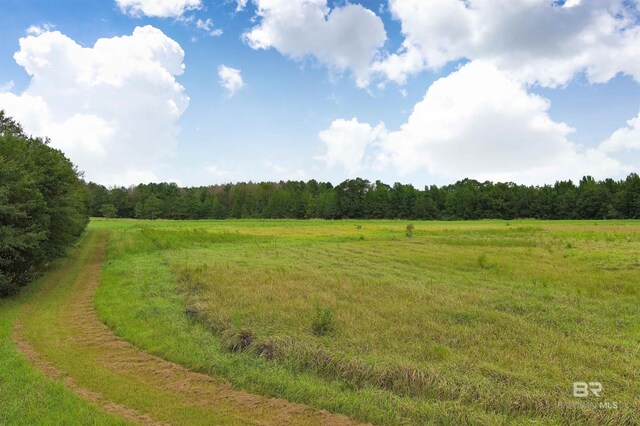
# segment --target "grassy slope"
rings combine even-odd
[[[0,425],[26,425],[45,424],[49,425],[126,424],[124,421],[102,412],[97,406],[82,399],[70,391],[58,380],[49,379],[34,367],[28,364],[24,356],[18,352],[15,344],[11,339],[13,324],[21,308],[33,298],[44,282],[57,275],[59,271],[66,269],[73,260],[66,260],[58,263],[42,278],[25,289],[18,296],[0,300]]]
[[[418,223],[413,239],[404,238],[404,223],[295,221],[160,222],[102,221],[91,225],[112,230],[108,260],[97,297],[98,313],[117,333],[152,352],[200,370],[223,375],[242,388],[299,401],[380,423],[408,421],[481,422],[540,420],[546,422],[606,419],[606,411],[555,410],[558,401],[569,401],[572,381],[599,380],[606,384],[608,400],[621,401],[625,407],[622,420],[638,405],[637,321],[639,296],[637,266],[640,258],[638,224],[631,222],[588,224],[575,222],[544,224],[533,222]],[[257,340],[278,342],[289,354],[274,362],[246,353],[229,353],[222,340],[205,325],[213,323],[232,330],[250,330]],[[423,394],[398,386],[379,386],[379,375],[367,373],[367,365],[387,373],[398,366],[422,373],[433,385]],[[316,301],[335,310],[338,330],[333,336],[317,338],[309,332]],[[346,362],[322,366],[308,357],[310,348]],[[180,294],[176,276],[186,281]]]

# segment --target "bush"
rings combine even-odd
[[[413,232],[415,228],[416,227],[412,224],[408,224],[406,227],[406,231],[405,233],[408,238],[410,238],[413,236]]]
[[[322,336],[328,335],[335,332],[336,327],[334,318],[334,314],[333,310],[329,307],[324,308],[320,304],[316,304],[316,315],[313,321],[312,326],[312,330],[315,335]]]

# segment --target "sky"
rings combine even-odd
[[[47,137],[84,172],[85,179],[109,186],[165,181],[194,186],[243,181],[316,180],[336,183],[359,176],[374,181],[411,183],[416,186],[449,184],[463,178],[539,185],[586,176],[620,179],[640,169],[640,0],[383,0],[379,1],[271,0],[0,0],[0,109],[21,122],[28,133]]]

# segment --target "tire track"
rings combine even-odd
[[[349,418],[277,398],[270,398],[232,389],[231,385],[211,376],[191,371],[182,366],[149,354],[120,339],[98,319],[93,304],[93,296],[99,283],[101,267],[105,255],[106,235],[87,235],[80,249],[87,256],[75,255],[62,268],[73,274],[79,264],[79,271],[68,287],[57,310],[55,321],[43,326],[27,319],[54,289],[62,275],[56,272],[44,286],[40,295],[25,307],[14,327],[13,337],[19,349],[31,362],[48,376],[63,380],[67,387],[80,396],[101,406],[105,411],[116,414],[136,423],[149,424],[167,424],[166,420],[181,418],[180,410],[190,410],[189,424],[208,423],[218,414],[228,424],[282,425],[287,424],[350,425],[355,423]],[[48,339],[38,339],[45,333],[55,333],[57,327],[62,331],[54,341],[62,355],[79,361],[78,366],[131,384],[137,396],[149,393],[149,398],[158,393],[169,396],[175,403],[170,407],[162,406],[155,409],[152,402],[126,401],[112,401],[112,390],[104,390],[86,385],[70,367],[65,370],[56,364],[56,360],[40,352],[50,352],[43,346]]]

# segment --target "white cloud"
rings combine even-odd
[[[386,132],[381,124],[374,128],[355,119],[350,121],[336,120],[329,129],[320,134],[320,138],[327,146],[327,153],[324,158],[329,166],[340,162],[349,173],[362,167],[394,167],[401,175],[422,170],[448,179],[471,178],[530,183],[546,183],[565,178],[577,179],[585,174],[601,177],[617,176],[628,169],[601,150],[589,149],[571,142],[568,137],[574,130],[563,123],[554,122],[548,115],[549,102],[545,99],[527,92],[521,83],[515,81],[488,63],[472,62],[446,77],[435,82],[428,90],[423,100],[417,104],[408,120],[398,131]],[[365,160],[369,158],[376,157],[375,161]]]
[[[297,60],[310,56],[333,69],[340,71],[350,70],[355,76],[359,86],[366,86],[369,81],[370,65],[377,52],[383,45],[386,39],[386,34],[382,20],[373,12],[359,5],[351,4],[330,9],[326,0],[255,0],[259,23],[242,37],[253,49],[265,49],[274,48],[284,55]]]
[[[116,3],[122,12],[131,16],[138,17],[144,15],[149,17],[172,18],[178,18],[188,11],[202,8],[202,0],[116,0]]]
[[[237,91],[244,87],[244,83],[241,74],[241,70],[229,67],[225,65],[220,65],[218,68],[219,83],[225,88],[229,97],[233,96]]]
[[[12,90],[15,84],[14,84],[13,80],[11,80],[1,85],[0,86],[0,93],[3,92],[8,92]]]
[[[383,124],[373,127],[366,123],[360,123],[356,118],[349,120],[339,119],[334,121],[331,125],[329,129],[320,132],[319,136],[326,148],[326,153],[321,159],[325,161],[329,167],[340,165],[351,175],[357,173],[362,169],[367,151],[375,147],[375,143],[382,138],[386,134],[386,130]]]
[[[640,112],[638,115],[627,122],[627,126],[619,129],[612,134],[609,138],[600,145],[600,149],[606,152],[618,152],[627,150],[640,149]]]
[[[28,87],[21,95],[9,92],[0,93],[0,107],[23,124],[27,132],[37,135],[51,137],[53,147],[62,149],[86,174],[87,178],[101,182],[126,184],[137,183],[134,179],[151,179],[164,158],[174,152],[177,130],[177,121],[188,105],[189,99],[175,77],[182,74],[184,53],[180,45],[156,28],[148,26],[136,28],[131,36],[98,39],[93,47],[83,47],[58,31],[20,38],[20,49],[13,57],[32,78]]]
[[[214,37],[217,37],[222,35],[223,34],[223,30],[218,28],[215,28],[211,19],[209,18],[205,20],[199,19],[196,22],[196,28],[206,32],[210,35]]]
[[[31,25],[31,26],[27,28],[26,33],[29,35],[34,35],[36,36],[42,34],[42,33],[51,31],[56,27],[52,24],[47,22],[41,25]]]
[[[236,12],[240,12],[244,10],[246,7],[248,0],[236,0],[237,5],[236,8]]]
[[[475,0],[389,0],[390,9],[394,17],[400,21],[406,38],[400,50],[373,65],[373,70],[383,74],[389,79],[404,84],[407,76],[427,68],[437,69],[452,61],[463,58],[492,62],[502,71],[521,81],[551,87],[567,84],[577,73],[584,71],[590,82],[606,82],[618,73],[625,73],[640,81],[640,19],[637,9],[620,0],[570,0],[561,7],[548,0],[499,0],[495,1]]]

